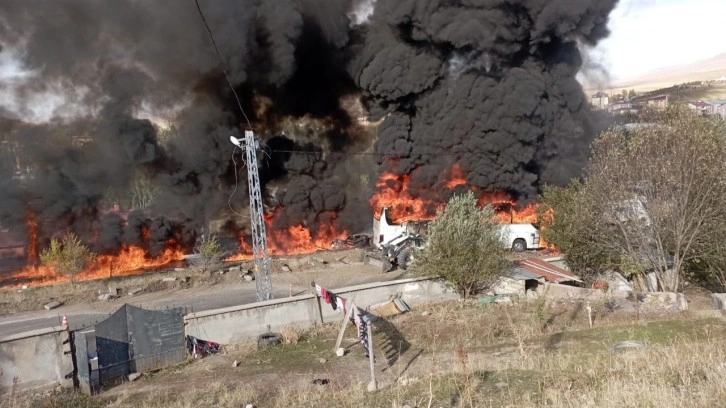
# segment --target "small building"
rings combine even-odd
[[[611,100],[609,105],[607,109],[611,114],[618,115],[622,115],[630,113],[637,113],[637,110],[632,103],[629,98],[619,97]]]
[[[598,92],[592,96],[591,103],[592,107],[596,109],[605,109],[608,107],[609,103],[609,95],[603,92]]]
[[[726,99],[717,99],[713,100],[703,101],[710,105],[710,109],[708,113],[712,115],[719,115],[722,119],[726,119]]]
[[[666,109],[669,103],[669,96],[667,95],[659,95],[652,97],[648,98],[647,103],[648,106],[653,107],[657,109]]]
[[[712,112],[712,107],[710,103],[706,101],[702,101],[701,100],[697,101],[693,101],[688,103],[688,107],[693,110],[703,114],[711,114]]]
[[[561,261],[561,257],[550,258],[550,261],[534,258],[516,262],[509,276],[501,278],[498,283],[493,286],[493,292],[497,295],[517,295],[521,297],[525,297],[529,291],[536,291],[539,286],[548,283],[567,284],[572,285],[581,284],[582,280],[571,272],[556,264]]]

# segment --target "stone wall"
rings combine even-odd
[[[65,327],[53,327],[0,338],[0,369],[2,373],[0,380],[0,389],[7,391],[12,388],[14,379],[18,380],[17,389],[24,389],[57,385],[70,388],[73,384],[72,377],[65,377],[73,373],[72,357],[70,353],[70,344],[66,341],[69,336]]]
[[[280,332],[285,326],[295,325],[303,329],[311,327],[317,323],[324,323],[342,320],[343,314],[335,311],[321,299],[319,308],[317,299],[313,294],[299,296],[189,314],[185,318],[185,331],[187,335],[224,344],[230,344],[253,338],[268,331]],[[416,278],[385,282],[381,282],[337,289],[326,288],[362,308],[394,298],[399,297],[411,306],[430,301],[450,299],[459,299],[458,295],[447,288],[442,280],[426,278]]]

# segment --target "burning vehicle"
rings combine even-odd
[[[395,268],[406,269],[410,263],[414,248],[420,248],[425,242],[425,234],[430,220],[411,220],[398,224],[392,223],[388,216],[389,206],[381,210],[380,217],[373,219],[373,245],[380,250],[380,258],[383,264],[383,271],[387,272]],[[516,252],[523,252],[527,250],[542,249],[539,231],[536,226],[530,223],[502,223],[500,231],[502,244]]]

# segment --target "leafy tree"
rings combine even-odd
[[[566,210],[560,213],[555,207],[555,215],[567,218],[567,225],[556,226],[563,231],[555,244],[564,243],[563,250],[568,258],[577,258],[584,249],[575,244],[567,244],[582,234],[582,240],[593,249],[585,263],[603,262],[603,254],[617,260],[623,272],[629,273],[650,290],[678,291],[685,265],[697,258],[707,262],[714,259],[720,251],[714,249],[726,230],[726,211],[723,204],[726,199],[726,139],[726,127],[723,122],[699,116],[680,104],[658,113],[649,112],[648,123],[642,123],[628,131],[622,128],[612,128],[600,135],[593,145],[592,158],[586,169],[584,180],[570,198],[573,202],[562,206]],[[654,283],[642,280],[645,271],[652,271],[658,280]]]
[[[198,256],[196,263],[201,269],[202,273],[208,271],[210,267],[214,266],[221,261],[223,250],[218,240],[215,235],[206,236],[202,235],[195,247],[195,252]]]
[[[69,275],[71,283],[75,285],[75,278],[78,272],[82,271],[87,266],[95,262],[96,256],[88,247],[84,245],[78,237],[72,233],[68,233],[60,240],[52,237],[49,247],[40,252],[40,259],[43,264],[52,268],[58,272]]]
[[[572,180],[568,186],[564,187],[545,185],[540,199],[542,203],[538,208],[538,219],[540,223],[542,237],[547,243],[555,245],[565,255],[567,266],[586,281],[592,281],[602,272],[618,264],[619,258],[617,254],[607,250],[607,247],[592,244],[598,240],[597,235],[604,232],[593,227],[598,225],[598,215],[594,203],[583,196],[585,192],[583,182],[579,180]]]
[[[491,206],[479,207],[472,192],[465,195],[453,196],[444,210],[439,210],[436,219],[429,224],[425,245],[414,252],[414,269],[422,274],[430,276],[440,276],[446,279],[453,288],[465,298],[494,283],[509,271],[511,266],[506,257],[507,250],[500,240],[500,224],[494,220],[495,212]]]
[[[636,96],[636,93],[634,89],[631,89],[628,93],[628,97],[632,99],[632,98]]]

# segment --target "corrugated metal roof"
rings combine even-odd
[[[511,273],[510,278],[517,280],[528,280],[533,279],[538,280],[542,278],[541,276],[533,273],[521,267],[515,267]]]
[[[528,260],[517,262],[516,265],[521,268],[540,277],[542,277],[548,281],[558,283],[568,281],[576,281],[581,282],[581,279],[567,270],[540,259],[528,259]]]

